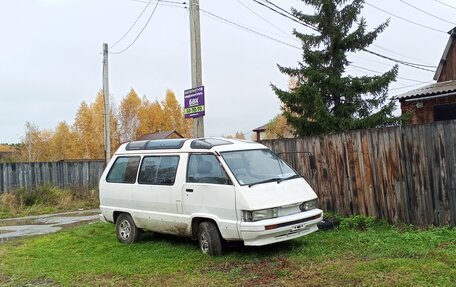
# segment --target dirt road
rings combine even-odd
[[[88,223],[99,220],[99,215],[100,211],[97,209],[85,210],[70,212],[25,217],[19,218],[0,219],[0,244],[12,238],[18,238],[26,236],[39,235],[51,233],[74,226]]]

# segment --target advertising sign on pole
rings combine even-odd
[[[192,89],[184,90],[184,114],[185,118],[197,118],[205,116],[205,112],[204,91],[204,86],[200,86]]]

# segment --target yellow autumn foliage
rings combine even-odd
[[[0,152],[6,152],[13,151],[15,150],[11,147],[7,145],[4,145],[0,144]]]
[[[14,161],[25,161],[29,162],[66,160],[71,159],[105,159],[104,142],[104,101],[103,92],[99,91],[96,96],[94,102],[89,104],[84,101],[79,105],[74,121],[72,125],[60,121],[54,130],[43,130],[28,121],[25,126],[25,134],[19,147],[19,151],[14,156]],[[111,154],[117,149],[122,142],[131,141],[145,134],[171,130],[175,130],[182,135],[187,137],[191,136],[191,121],[184,119],[183,110],[176,98],[174,92],[167,90],[165,100],[161,102],[148,100],[147,97],[139,98],[135,90],[131,89],[121,101],[118,109],[112,104],[110,114],[111,120],[110,124]],[[0,145],[0,150],[10,150],[10,146]]]

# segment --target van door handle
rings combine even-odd
[[[186,192],[193,192],[193,189],[186,189]]]

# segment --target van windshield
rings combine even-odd
[[[258,150],[247,150],[222,152],[221,155],[236,178],[240,185],[247,185],[251,186],[257,184],[275,181],[279,182],[288,179],[299,177],[294,170],[290,167],[276,155],[268,149],[260,149]]]

